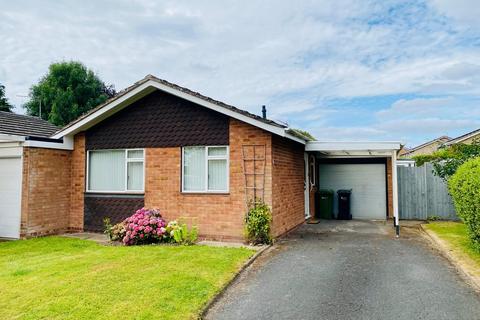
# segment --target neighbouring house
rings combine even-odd
[[[117,223],[141,207],[158,208],[167,220],[180,218],[198,226],[201,238],[237,241],[243,239],[244,218],[250,201],[261,198],[272,210],[272,232],[275,237],[285,233],[315,214],[315,192],[320,189],[352,189],[351,210],[354,219],[385,219],[398,216],[396,172],[396,161],[400,142],[331,142],[313,141],[283,124],[247,112],[179,86],[149,75],[83,116],[58,131],[49,125],[50,131],[40,135],[36,132],[3,131],[0,141],[0,199],[12,199],[8,204],[0,200],[0,237],[19,238],[74,231],[102,231],[105,216]]]
[[[448,146],[461,143],[462,144],[472,144],[472,142],[476,140],[480,140],[480,128],[476,130],[472,131],[460,136],[450,140],[444,143],[445,146]]]
[[[0,227],[0,237],[11,238],[18,238],[20,234],[20,223],[25,224],[27,217],[23,216],[24,220],[20,221],[20,215],[22,204],[22,195],[25,200],[29,197],[35,198],[36,204],[41,206],[42,201],[40,193],[28,194],[29,190],[22,190],[22,176],[29,177],[21,170],[28,170],[29,164],[29,157],[31,153],[42,154],[49,151],[47,149],[39,148],[31,149],[28,147],[49,139],[47,138],[59,130],[59,128],[42,119],[36,117],[21,115],[9,112],[0,111]],[[29,224],[39,224],[43,225],[48,222],[47,213],[39,213],[31,218]],[[68,209],[64,207],[59,207],[59,210]],[[42,163],[35,164],[39,166],[45,165]],[[51,170],[56,170],[53,166]]]
[[[450,137],[446,136],[442,136],[437,138],[417,146],[412,148],[403,148],[399,153],[399,157],[404,158],[410,158],[414,156],[421,155],[428,155],[432,154],[436,151],[443,145],[451,139]]]

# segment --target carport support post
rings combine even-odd
[[[392,187],[393,205],[394,223],[396,231],[396,236],[399,237],[399,233],[400,229],[399,222],[398,200],[398,190],[397,169],[397,150],[393,150],[392,153]]]

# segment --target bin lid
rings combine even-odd
[[[334,194],[334,190],[328,189],[320,189],[318,192],[323,195],[332,195]]]
[[[338,190],[337,193],[340,194],[350,194],[352,193],[352,189],[340,189],[342,190]]]

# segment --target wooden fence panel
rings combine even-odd
[[[426,164],[420,167],[397,167],[398,178],[399,214],[400,219],[404,219],[425,220],[429,217],[435,216],[447,220],[458,220],[451,197],[448,193],[448,189],[446,183],[440,178],[433,173],[433,166],[430,164]]]

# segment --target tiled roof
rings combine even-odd
[[[470,137],[474,136],[478,134],[480,134],[480,129],[475,129],[477,130],[474,130],[465,134],[450,140],[450,141],[447,142],[446,145],[450,145],[455,144],[464,140],[465,140]]]
[[[174,89],[198,98],[210,103],[212,103],[224,108],[262,122],[264,123],[282,128],[286,128],[287,126],[278,123],[272,120],[266,119],[233,106],[211,98],[203,95],[197,92],[191,90],[158,78],[152,75],[148,75],[130,86],[119,92],[112,98],[100,105],[91,110],[87,113],[81,116],[61,129],[63,130],[70,127],[81,120],[87,117],[91,114],[101,109],[107,105],[123,96],[141,85],[151,80]]]
[[[17,114],[10,112],[0,111],[0,134],[4,134],[24,136],[49,137],[54,133],[59,130],[59,128],[48,122],[42,119],[36,117],[24,115]]]
[[[424,143],[415,147],[406,149],[406,152],[403,154],[405,155],[413,152],[419,149],[436,142],[444,143],[450,140],[451,140],[451,138],[447,136],[442,136]]]

